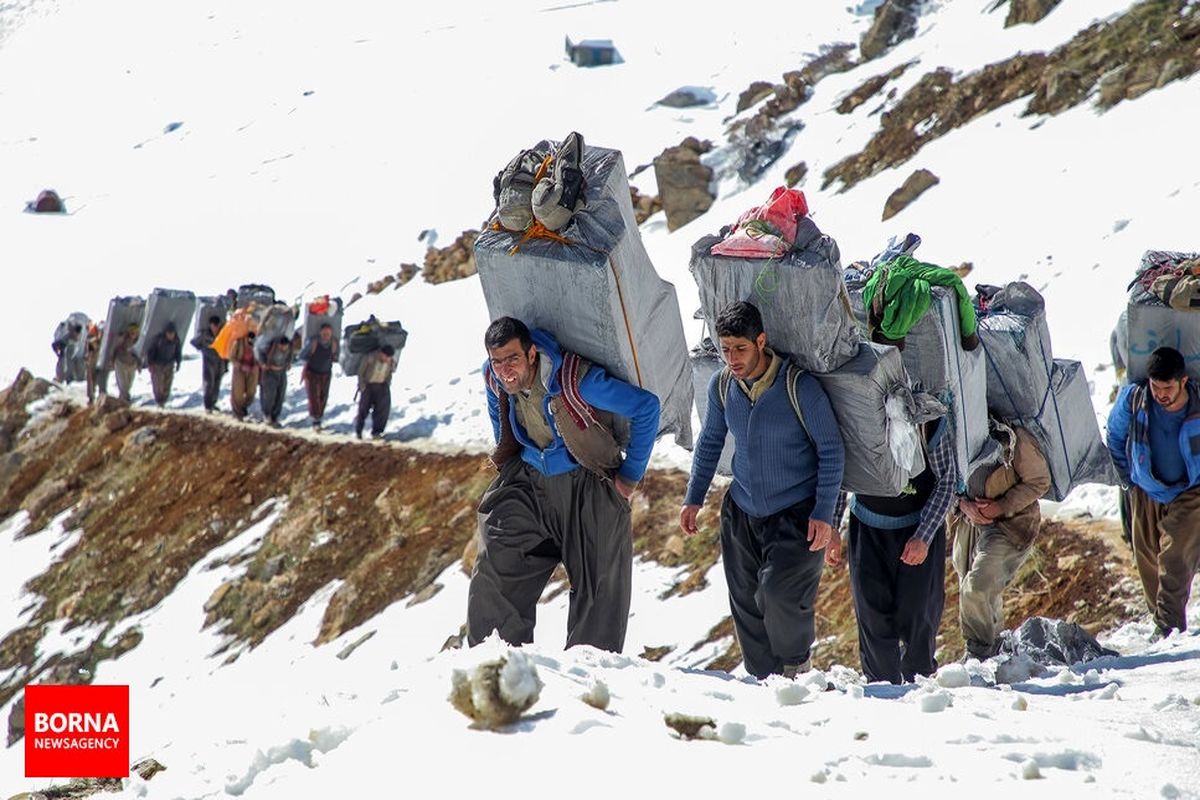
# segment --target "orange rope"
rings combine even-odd
[[[640,369],[640,363],[636,346],[623,295],[619,274],[610,254],[608,260],[615,282],[626,329],[628,339],[633,357],[635,370],[639,387],[645,388]]]

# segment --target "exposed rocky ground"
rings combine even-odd
[[[1200,8],[1184,0],[1148,0],[1111,20],[1092,25],[1050,53],[1023,53],[963,76],[957,76],[949,69],[937,69],[926,74],[893,105],[880,114],[880,128],[863,150],[833,165],[824,174],[823,189],[839,181],[843,190],[885,169],[907,162],[926,144],[986,113],[1028,96],[1024,115],[1055,114],[1092,100],[1101,111],[1200,71]]]

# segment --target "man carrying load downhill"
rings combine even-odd
[[[642,478],[658,431],[660,406],[656,395],[609,376],[605,369],[561,349],[551,334],[505,316],[491,323],[484,337],[489,359],[483,364],[489,412],[497,445],[491,459],[500,472],[485,492],[479,506],[480,546],[468,597],[468,641],[473,647],[494,631],[511,644],[533,642],[537,601],[559,562],[565,566],[571,586],[567,646],[585,644],[620,653],[624,643],[631,595],[632,537],[629,498]],[[629,418],[631,434],[624,456],[614,434],[614,415]]]

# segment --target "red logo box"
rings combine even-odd
[[[26,685],[25,690],[25,777],[122,778],[129,776],[129,686],[53,685]]]

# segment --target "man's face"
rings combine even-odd
[[[537,353],[536,346],[531,346],[528,352],[524,351],[519,337],[514,337],[502,346],[488,349],[488,354],[493,371],[507,393],[511,394],[530,388],[533,383]]]
[[[320,341],[324,344],[328,344],[332,337],[332,328],[324,327],[320,329],[319,335]]]
[[[737,336],[720,337],[720,346],[722,357],[736,378],[744,379],[755,374],[759,369],[765,356],[764,351],[766,340],[765,334],[760,334],[753,340]]]
[[[171,330],[165,331],[165,336],[168,341],[172,341],[175,339],[176,335],[175,331]]]
[[[215,322],[210,322],[210,330],[213,334],[219,333],[220,327],[219,323]]]
[[[1156,402],[1165,409],[1178,410],[1176,407],[1181,405],[1186,398],[1185,379],[1161,381],[1150,379],[1150,386],[1151,392]]]

